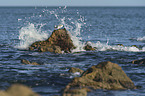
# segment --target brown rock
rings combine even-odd
[[[88,87],[90,87],[94,89],[105,89],[112,90],[129,89],[134,89],[136,88],[134,84],[131,79],[127,76],[119,65],[108,61],[109,62],[102,62],[97,65],[93,66],[85,71],[82,75],[81,77],[75,77],[72,81],[72,82],[67,85],[65,91],[73,88]]]
[[[135,64],[145,64],[145,59],[140,59],[142,60],[133,60],[132,63]]]
[[[41,96],[36,93],[31,90],[33,89],[31,89],[26,86],[18,84],[15,84],[10,87],[5,91],[0,91],[0,96]]]
[[[23,59],[22,58],[21,63],[27,64],[31,64],[30,63],[28,60]]]
[[[66,91],[65,90],[62,96],[87,96],[87,90],[84,88],[80,89],[70,89]]]
[[[4,91],[0,91],[0,96],[11,96],[11,95]]]
[[[91,46],[91,42],[87,42],[85,46],[84,47],[85,50],[88,51],[94,51],[96,49]]]
[[[116,45],[124,47],[124,45],[122,44],[118,44]]]
[[[84,71],[78,68],[71,67],[68,72],[71,73],[81,72],[80,73],[81,75]]]
[[[38,49],[39,52],[48,52],[49,51],[50,52],[57,53],[61,54],[62,52],[60,47],[58,46],[40,46]]]
[[[35,62],[31,62],[27,60],[23,59],[22,58],[21,63],[26,64],[37,65],[41,65]]]
[[[54,30],[51,35],[47,40],[43,41],[38,41],[32,44],[29,48],[29,50],[31,50],[43,52],[49,51],[50,52],[58,53],[62,53],[61,51],[67,52],[71,52],[71,49],[74,49],[75,47],[72,41],[68,31],[64,28],[65,29],[62,29]]]

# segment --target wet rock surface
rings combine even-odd
[[[82,75],[81,77],[75,77],[72,81],[72,82],[68,84],[65,88],[64,93],[66,93],[71,89],[85,88],[102,89],[114,90],[129,89],[136,89],[136,88],[133,82],[125,73],[119,65],[108,61],[109,62],[102,62],[97,65],[93,66],[92,67],[87,69]]]
[[[37,51],[42,52],[47,52],[47,51],[55,53],[62,53],[62,51],[67,52],[65,53],[70,52],[71,52],[71,50],[75,48],[75,47],[72,40],[71,39],[71,38],[68,31],[64,28],[65,29],[62,29],[54,30],[51,35],[47,40],[43,41],[38,41],[32,44],[29,48],[29,50]]]

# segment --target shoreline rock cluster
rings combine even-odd
[[[116,90],[135,89],[136,89],[136,87],[133,82],[125,73],[119,65],[111,62],[109,61],[105,62],[102,62],[89,68],[85,71],[82,70],[78,68],[70,68],[69,73],[74,73],[78,72],[82,75],[81,76],[73,78],[71,82],[65,86],[65,87],[61,93],[61,96],[87,96],[87,92],[90,92],[92,88],[93,89],[99,89]],[[49,51],[50,52],[57,53],[61,54],[63,50],[66,53],[71,53],[71,50],[76,48],[75,47],[71,38],[68,31],[64,28],[62,29],[54,30],[51,35],[47,40],[43,41],[38,41],[32,44],[29,48],[29,50],[34,51],[45,52]],[[84,47],[84,49],[87,51],[91,51],[95,50],[89,42],[88,41]],[[31,62],[23,59],[22,61],[21,59],[21,63],[26,64],[39,65],[41,65],[35,62]],[[0,90],[0,96],[9,96],[9,91],[5,90],[7,91],[1,91]],[[144,64],[145,63],[145,59],[143,59],[143,61],[138,60],[134,61],[131,62],[135,64],[137,63],[142,64]],[[39,96],[38,94],[31,92],[35,95],[30,95],[33,96]],[[29,95],[20,95],[23,96],[31,96]],[[22,85],[19,85],[18,87],[19,89],[19,86],[22,87]],[[16,88],[15,91],[17,92]],[[15,96],[14,95],[11,95],[11,96]],[[1,94],[5,94],[3,95],[1,95]],[[18,96],[19,95],[15,95],[16,96]],[[29,90],[31,90],[30,88]]]
[[[102,62],[89,68],[85,71],[82,70],[78,68],[70,68],[69,73],[73,73],[80,72],[81,74],[82,75],[78,77],[74,77],[71,82],[67,84],[63,90],[61,92],[61,96],[87,96],[87,93],[92,91],[93,88],[93,90],[98,89],[117,90],[134,89],[138,88],[134,85],[133,81],[129,78],[118,64],[108,61],[106,62]],[[14,84],[5,91],[0,91],[0,96],[41,96],[39,95],[31,90],[31,89],[23,85],[18,84]]]

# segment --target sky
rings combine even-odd
[[[0,6],[145,6],[145,0],[0,0]]]

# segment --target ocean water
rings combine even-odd
[[[65,6],[63,7],[0,7],[0,89],[3,90],[8,88],[12,84],[18,83],[26,85],[32,88],[36,92],[44,96],[48,96],[59,95],[61,90],[70,82],[75,75],[67,72],[70,67],[76,67],[85,70],[93,65],[97,65],[99,62],[110,61],[119,64],[125,72],[132,80],[135,84],[141,86],[141,89],[129,90],[95,90],[92,92],[88,93],[88,96],[145,96],[145,65],[141,65],[131,64],[132,59],[133,60],[145,58],[145,7],[69,7]],[[68,31],[70,32],[73,42],[78,49],[72,50],[74,53],[58,54],[47,52],[39,52],[29,51],[28,48],[33,42],[47,39],[51,34],[54,29],[54,25],[63,24]],[[98,48],[94,51],[84,51],[83,47],[86,41],[91,41],[93,47]],[[25,59],[33,62],[37,62],[42,64],[38,66],[30,65],[25,65],[21,64],[21,59]],[[120,46],[117,44],[122,44],[125,46]],[[134,44],[138,47],[133,47]]]

